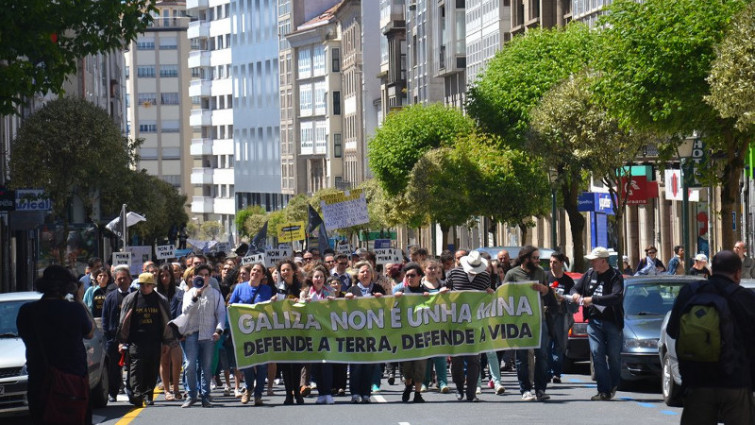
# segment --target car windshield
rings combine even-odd
[[[649,283],[628,284],[625,288],[624,307],[627,315],[644,315],[663,316],[671,309],[678,294],[686,282],[647,282]]]
[[[0,338],[13,338],[18,336],[18,330],[16,326],[16,320],[20,307],[30,301],[26,300],[21,300],[17,301],[10,301],[0,302]]]

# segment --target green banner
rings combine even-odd
[[[446,355],[459,355],[514,348],[539,348],[541,336],[541,307],[539,293],[531,288],[529,283],[504,284],[493,294],[471,291],[451,292],[427,296],[417,295],[406,295],[402,297],[360,298],[302,303],[286,300],[265,302],[252,305],[234,304],[227,308],[238,368],[243,368],[269,362],[295,362],[299,363],[322,362],[358,363],[392,362]]]

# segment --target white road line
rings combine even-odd
[[[398,425],[410,425],[410,423],[408,422],[399,422]]]
[[[387,401],[383,396],[379,395],[372,395],[372,397],[376,402],[381,403],[387,403]]]

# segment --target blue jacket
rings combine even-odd
[[[120,313],[123,300],[129,292],[123,294],[118,288],[108,294],[105,300],[102,313],[102,327],[107,341],[112,342],[116,341],[117,330],[120,322]]]

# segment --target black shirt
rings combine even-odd
[[[552,272],[548,271],[547,273],[548,285],[552,288],[559,294],[566,297],[572,290],[575,284],[574,280],[568,274],[563,274],[561,278],[556,278]],[[554,313],[565,314],[566,310],[565,302],[563,302],[554,307]]]
[[[162,339],[162,331],[163,327],[159,304],[159,295],[154,291],[147,295],[140,293],[136,296],[136,303],[131,320],[130,336],[130,340],[135,343],[160,343]]]

